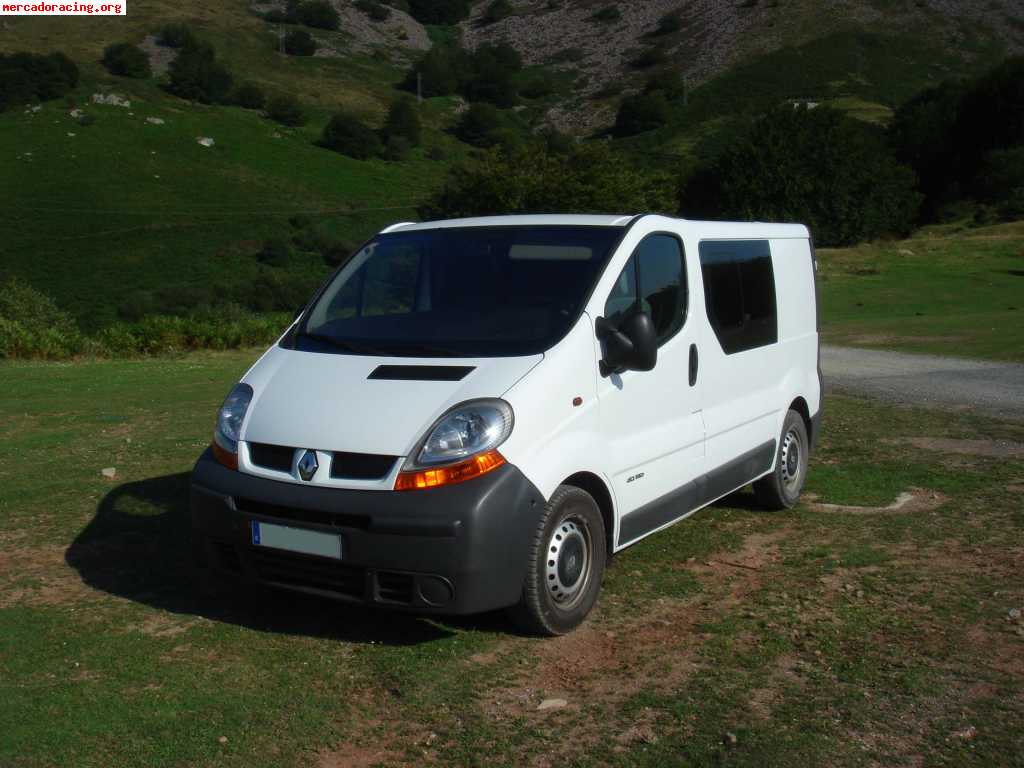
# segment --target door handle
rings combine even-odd
[[[689,384],[692,388],[696,384],[699,364],[698,353],[697,348],[695,344],[691,344],[689,350]]]

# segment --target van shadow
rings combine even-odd
[[[104,592],[172,613],[196,616],[264,632],[330,638],[348,642],[393,645],[413,645],[452,636],[455,631],[423,617],[344,604],[309,595],[243,586],[213,578],[194,565],[189,516],[189,472],[122,484],[109,492],[100,503],[94,517],[66,550],[65,559],[87,585]],[[467,619],[446,619],[444,623],[457,630],[507,631],[502,614],[488,614]]]

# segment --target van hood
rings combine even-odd
[[[311,449],[406,456],[439,416],[457,403],[477,398],[500,397],[542,360],[543,355],[503,358],[449,358],[435,359],[381,357],[288,350],[275,346],[260,359],[243,379],[255,392],[240,435],[244,441]],[[397,367],[375,373],[382,366]],[[450,369],[469,368],[468,372]]]

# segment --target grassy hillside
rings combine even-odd
[[[818,254],[824,340],[831,343],[902,349],[909,351],[1024,362],[1024,222],[963,230],[955,226],[927,227],[909,240],[875,243],[847,249],[820,249]]]
[[[268,236],[292,233],[295,216],[344,242],[357,243],[388,222],[415,216],[412,208],[436,187],[452,160],[464,155],[464,147],[442,131],[453,118],[449,101],[435,98],[421,110],[426,127],[424,145],[403,162],[356,161],[313,145],[332,111],[347,108],[378,125],[403,72],[402,61],[362,54],[301,59],[277,54],[272,28],[237,2],[216,5],[155,3],[136,4],[127,20],[15,18],[0,33],[0,50],[64,50],[81,66],[83,80],[74,94],[34,109],[14,110],[0,116],[0,279],[18,275],[49,294],[89,330],[110,323],[126,300],[139,293],[167,290],[187,295],[208,286],[243,286],[266,272],[253,258]],[[111,77],[96,63],[105,45],[118,40],[140,41],[168,20],[186,20],[211,44],[238,80],[256,82],[270,95],[290,93],[306,104],[312,118],[304,128],[288,129],[243,108],[191,104],[163,92],[158,75],[147,81]],[[282,272],[302,275],[314,286],[328,269],[317,256],[300,254]],[[116,93],[130,100],[130,108],[91,103],[93,93]],[[314,32],[319,39],[355,47],[346,33]],[[213,147],[200,146],[198,137],[213,138]],[[88,126],[70,112],[81,109]]]
[[[316,57],[294,58],[277,53],[277,27],[262,20],[244,0],[210,3],[137,0],[127,18],[6,17],[0,28],[0,52],[63,50],[83,71],[75,93],[32,110],[16,109],[0,115],[0,278],[19,276],[52,296],[89,331],[110,323],[136,296],[168,290],[184,296],[225,293],[279,276],[313,286],[328,268],[312,253],[299,253],[289,265],[267,268],[254,258],[268,236],[295,234],[294,220],[343,242],[356,243],[387,222],[414,217],[414,209],[469,150],[445,131],[459,116],[456,99],[429,99],[421,110],[426,127],[424,145],[403,162],[354,161],[312,145],[331,113],[345,107],[378,126],[409,61],[428,40],[462,36],[467,45],[507,40],[518,46],[529,66],[545,66],[557,88],[547,120],[585,132],[612,119],[620,95],[636,89],[648,72],[628,63],[650,45],[665,49],[667,65],[691,75],[689,97],[674,103],[671,125],[618,144],[639,154],[687,155],[732,115],[765,108],[789,98],[825,99],[867,120],[885,122],[895,105],[923,86],[954,74],[977,71],[1024,40],[1024,29],[1009,23],[1013,7],[997,2],[953,14],[938,0],[921,3],[868,2],[825,11],[815,2],[733,4],[711,0],[680,6],[681,26],[668,34],[652,36],[664,14],[678,5],[660,0],[626,4],[576,0],[555,5],[537,0],[517,0],[511,17],[492,25],[480,25],[481,2],[461,27],[425,29],[395,12],[404,27],[374,26],[346,0],[336,0],[346,20],[340,32],[313,31],[321,50]],[[307,106],[312,118],[304,129],[286,129],[249,110],[187,103],[160,90],[160,74],[146,81],[112,77],[97,63],[106,45],[125,40],[141,44],[168,21],[185,21],[212,45],[238,81],[254,82],[269,94],[292,94]],[[117,93],[131,100],[131,108],[92,104],[94,93]],[[594,13],[610,5],[618,5],[620,20],[598,21]],[[532,102],[522,114],[541,117],[550,100]],[[93,123],[84,125],[70,113],[77,108]],[[612,83],[619,96],[596,97]],[[199,146],[197,137],[213,138],[214,147]]]

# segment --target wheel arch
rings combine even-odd
[[[563,480],[561,484],[576,487],[587,492],[593,497],[601,512],[606,539],[606,547],[609,557],[614,551],[615,518],[614,509],[614,504],[611,493],[604,481],[597,475],[591,472],[583,471],[574,474]]]
[[[814,427],[807,401],[801,396],[797,396],[789,406],[789,410],[793,410],[799,413],[804,423],[805,429],[808,437],[809,445],[813,446],[815,441]]]

